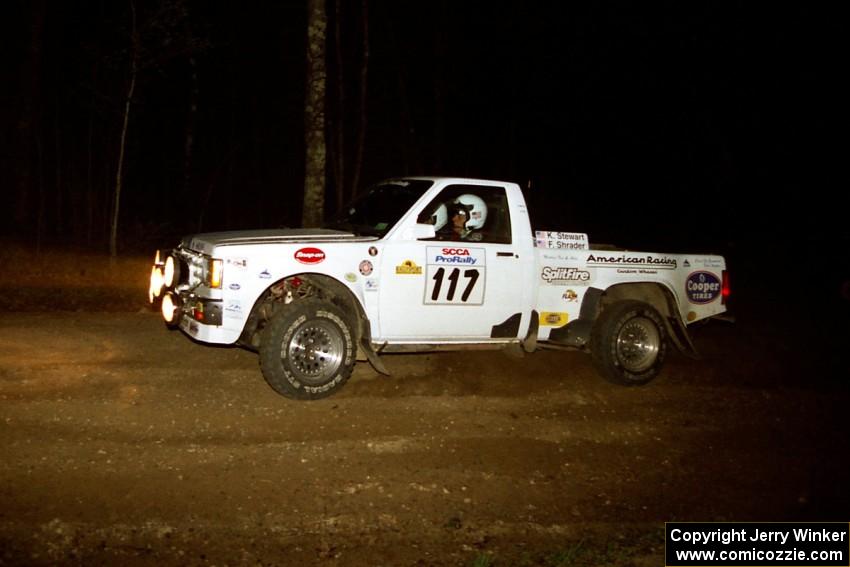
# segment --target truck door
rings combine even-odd
[[[437,238],[426,240],[390,239],[382,251],[379,297],[381,339],[400,342],[463,341],[515,338],[522,328],[524,274],[532,273],[533,255],[518,249],[511,227],[508,197],[504,186],[448,185],[419,215],[418,222],[427,222],[437,216]],[[460,222],[455,213],[465,206],[467,215],[466,227],[458,232],[452,228]],[[446,226],[440,226],[442,214],[437,213],[441,205],[446,206]]]

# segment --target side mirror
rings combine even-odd
[[[435,238],[436,234],[434,226],[435,225],[423,223],[417,223],[403,232],[404,239],[409,240],[415,240]]]

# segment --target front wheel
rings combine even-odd
[[[284,396],[295,399],[312,400],[329,396],[341,388],[350,377],[356,358],[355,335],[347,314],[336,306],[327,302],[310,299],[288,305],[275,315],[263,331],[259,352],[262,372],[268,384],[276,391]]]
[[[639,301],[627,300],[613,303],[602,312],[595,324],[591,336],[591,351],[594,365],[599,373],[610,382],[621,385],[642,385],[648,383],[659,374],[666,354],[666,334],[664,322],[658,312],[652,306]]]

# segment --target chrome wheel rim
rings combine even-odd
[[[624,324],[617,335],[616,344],[616,350],[617,358],[623,368],[630,372],[637,373],[642,372],[650,368],[657,359],[661,344],[661,337],[655,322],[645,317],[635,317]]]
[[[299,380],[312,384],[320,384],[325,382],[336,374],[341,365],[343,357],[343,339],[338,329],[328,321],[308,321],[299,327],[293,335],[286,350],[290,363],[290,368]]]

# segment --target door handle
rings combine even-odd
[[[514,257],[514,256],[518,258],[518,255],[516,255],[512,252],[498,252],[496,253],[497,257]]]

